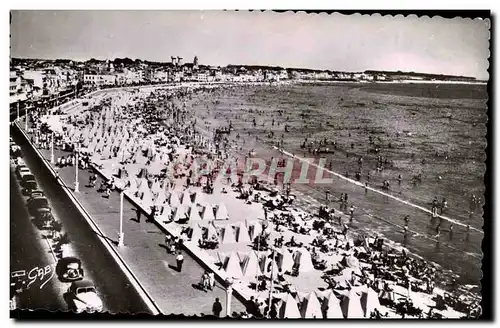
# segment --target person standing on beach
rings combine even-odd
[[[404,218],[405,225],[408,225],[409,223],[410,216],[408,215],[407,214]]]
[[[352,204],[349,211],[350,211],[350,222],[352,223],[354,215],[354,208]]]
[[[184,259],[184,258],[181,252],[179,251],[177,256],[176,257],[177,267],[177,271],[180,272],[182,271],[182,267]]]

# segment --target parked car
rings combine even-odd
[[[20,183],[22,187],[23,186],[24,188],[24,184],[28,181],[30,181],[35,180],[36,182],[35,176],[31,173],[26,173],[22,175],[22,179]]]
[[[26,164],[22,158],[18,157],[14,159],[14,163],[16,164],[16,169],[17,171],[17,166],[24,165],[26,167],[27,167]]]
[[[84,312],[101,312],[103,309],[103,305],[102,301],[97,293],[96,289],[94,285],[91,281],[85,280],[80,280],[72,282],[72,283],[68,290],[68,304],[71,309],[78,313]]]
[[[28,210],[31,215],[36,216],[40,213],[44,212],[48,209],[50,212],[50,207],[47,199],[43,196],[41,197],[34,197],[28,201]]]
[[[21,171],[27,172],[26,171],[30,172],[29,171],[29,168],[25,165],[27,164],[21,163],[16,166],[16,175],[19,179],[21,176]]]
[[[27,174],[32,174],[30,170],[28,169],[30,168],[25,167],[21,167],[18,171],[18,176],[21,181],[23,177],[23,176]]]
[[[29,195],[31,197],[28,199],[28,203],[32,198],[38,197],[42,197],[44,196],[44,192],[40,190],[36,189],[33,190],[32,189]]]
[[[23,187],[22,192],[24,195],[30,196],[32,191],[37,189],[38,186],[36,181],[34,180],[28,180],[23,183]]]
[[[73,281],[82,280],[84,276],[84,272],[82,266],[81,260],[75,257],[64,257],[58,261],[56,268],[56,272],[60,281],[66,282]]]

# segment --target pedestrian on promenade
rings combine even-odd
[[[141,220],[141,211],[137,208],[135,209],[136,213],[136,219],[139,224]]]
[[[215,289],[215,284],[216,284],[215,280],[215,276],[214,272],[210,272],[208,273],[209,281],[209,289],[212,290],[213,290],[214,287]]]
[[[350,222],[352,223],[354,215],[354,209],[353,205],[351,205],[350,210]]]
[[[220,313],[222,312],[222,306],[219,300],[219,298],[216,298],[214,303],[212,309],[213,314],[217,317],[220,317]]]
[[[167,251],[168,252],[170,248],[171,244],[171,235],[167,234],[165,236],[165,244]]]
[[[184,258],[181,252],[179,251],[177,256],[176,257],[177,267],[177,271],[180,272],[182,271],[182,267],[184,259]]]
[[[156,216],[157,210],[156,205],[153,205],[151,209],[151,214],[149,220],[150,222],[154,222],[154,220]]]
[[[203,291],[207,292],[207,291],[209,288],[209,282],[210,284],[208,273],[209,272],[205,271],[202,276],[201,279],[201,286],[203,290]]]

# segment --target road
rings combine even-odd
[[[26,208],[26,204],[24,198],[21,194],[20,188],[16,176],[11,168],[10,175],[10,206],[11,210],[10,231],[11,248],[10,253],[10,272],[14,272],[24,270],[26,274],[25,280],[28,284],[31,280],[27,277],[33,268],[44,268],[53,265],[55,262],[48,245],[41,237],[40,233],[31,221],[31,218]],[[62,293],[59,285],[55,279],[51,279],[40,289],[43,282],[37,282],[30,284],[30,288],[19,294],[17,298],[17,307],[21,309],[47,309],[52,310],[65,309],[66,305],[62,297]]]
[[[24,160],[36,178],[40,189],[44,191],[48,199],[55,217],[62,223],[64,229],[69,235],[71,240],[70,244],[77,256],[82,260],[86,278],[93,281],[104,304],[104,310],[113,313],[132,313],[149,312],[147,307],[129,281],[111,256],[92,231],[83,217],[67,199],[65,193],[52,177],[45,174],[40,160],[33,151],[29,151],[23,138],[14,132],[13,139],[23,150]],[[34,238],[19,238],[28,234],[32,236],[37,232],[35,227],[31,223],[19,191],[16,193],[12,191],[14,185],[18,184],[15,177],[11,175],[11,208],[16,210],[11,212],[11,228],[13,224],[16,229],[11,229],[11,264],[14,271],[14,264],[19,267],[33,265],[38,266],[50,262],[50,257],[43,253]],[[29,290],[29,301],[23,298],[21,302],[24,307],[26,301],[26,308],[46,308],[50,306],[64,310],[68,310],[61,293],[70,285],[59,282],[55,276],[44,288],[44,293]],[[35,298],[30,298],[33,293],[37,294]],[[42,259],[42,263],[37,263],[38,259]],[[52,290],[46,294],[45,289]],[[62,283],[64,287],[59,287]]]

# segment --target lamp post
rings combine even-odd
[[[230,316],[231,312],[231,304],[233,287],[232,287],[234,283],[234,279],[233,279],[229,277],[225,279],[226,287],[226,316]]]
[[[76,147],[76,151],[75,168],[75,192],[79,193],[79,181],[78,177],[79,163],[79,143],[77,143]]]
[[[118,242],[118,246],[124,246],[124,242],[123,223],[123,205],[124,193],[124,189],[120,190],[120,214],[119,229]]]
[[[274,247],[272,250],[271,257],[272,255],[271,270],[271,279],[269,293],[269,299],[268,312],[268,316],[270,317],[272,302],[272,294],[274,282],[274,264],[275,258]]]
[[[51,137],[51,164],[54,164],[54,132],[52,132]]]
[[[26,107],[25,110],[25,130],[27,134],[28,131],[28,107]]]
[[[17,104],[17,120],[19,120],[20,112],[20,101],[18,101]]]

